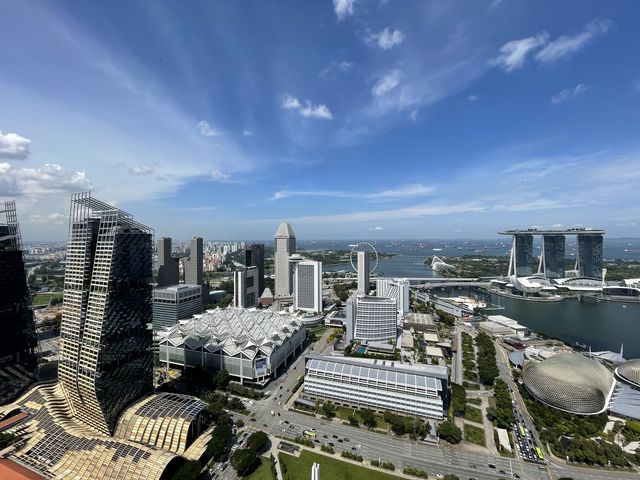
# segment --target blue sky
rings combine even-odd
[[[492,238],[500,228],[557,225],[603,227],[612,236],[640,236],[640,39],[639,2],[487,0],[462,1],[294,0],[290,1],[92,2],[2,2],[0,41],[4,47],[0,64],[0,198],[16,198],[25,240],[65,239],[69,192],[91,189],[96,197],[116,204],[161,234],[183,239],[199,234],[209,239],[264,239],[272,237],[280,221],[290,220],[299,238]]]

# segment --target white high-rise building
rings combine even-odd
[[[293,289],[292,281],[293,274],[291,266],[289,262],[289,258],[296,250],[296,239],[290,224],[283,221],[280,225],[275,235],[275,249],[274,256],[275,278],[275,297],[287,297],[291,296]]]
[[[256,266],[251,266],[234,272],[234,298],[233,303],[235,307],[249,308],[258,306],[259,296],[259,268]]]
[[[370,290],[370,280],[369,257],[369,251],[357,251],[357,293],[361,294],[368,295]]]
[[[294,309],[317,313],[321,313],[323,308],[322,301],[323,272],[322,267],[322,262],[307,260],[294,262]]]
[[[359,294],[351,297],[347,301],[346,318],[346,331],[347,341],[358,340],[364,342],[384,342],[391,341],[395,342],[397,338],[397,320],[398,316],[396,303],[395,299],[367,296]]]
[[[410,284],[408,279],[376,279],[376,296],[384,298],[392,298],[396,301],[398,313],[402,316],[410,311],[410,306],[409,298]]]

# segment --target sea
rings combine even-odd
[[[579,343],[589,346],[595,351],[606,350],[619,351],[624,344],[624,358],[640,358],[640,303],[609,302],[589,303],[580,302],[576,299],[569,299],[558,302],[534,302],[491,295],[491,303],[503,305],[504,309],[495,312],[512,318],[535,331],[571,344]],[[470,255],[509,256],[510,243],[502,239],[491,240],[368,240],[378,252],[393,253],[393,257],[379,259],[375,272],[387,277],[425,277],[436,276],[432,270],[423,262],[434,255],[442,257]],[[640,261],[640,239],[629,238],[609,239],[605,237],[603,257],[608,260],[620,259]],[[297,248],[301,250],[349,250],[358,240],[300,240]],[[325,272],[347,271],[352,269],[349,263],[323,266]],[[568,237],[566,250],[568,256],[576,253],[576,246]],[[461,292],[449,289],[440,293],[444,296],[455,296]],[[533,247],[539,249],[539,243]]]

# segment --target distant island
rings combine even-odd
[[[309,260],[320,261],[325,265],[333,265],[349,263],[351,250],[299,250],[299,253]],[[390,258],[396,255],[396,253],[378,252],[379,259]],[[354,263],[355,261],[355,254],[354,256]]]

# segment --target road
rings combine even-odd
[[[463,479],[494,480],[502,478],[512,478],[515,473],[522,479],[537,480],[568,476],[575,479],[598,480],[605,478],[638,480],[640,476],[634,473],[614,472],[550,463],[547,467],[523,461],[518,458],[513,459],[487,453],[468,451],[459,446],[436,446],[389,434],[385,435],[361,428],[344,425],[338,420],[328,421],[287,410],[284,405],[300,375],[304,375],[304,354],[322,355],[330,353],[331,347],[326,341],[327,332],[322,339],[308,347],[306,351],[293,362],[286,374],[271,383],[267,389],[272,393],[268,398],[255,403],[249,416],[233,413],[235,419],[241,418],[250,429],[262,430],[273,436],[285,436],[294,437],[306,430],[316,429],[319,442],[324,443],[333,442],[336,452],[355,449],[365,460],[378,459],[392,462],[400,472],[406,466],[419,468],[433,474],[454,474]],[[515,392],[508,365],[500,360],[499,365],[501,374]],[[231,468],[227,468],[221,478],[228,480],[236,478]],[[520,403],[521,411],[526,412],[522,404],[522,400],[517,393],[514,397]],[[533,425],[529,418],[528,425]]]

